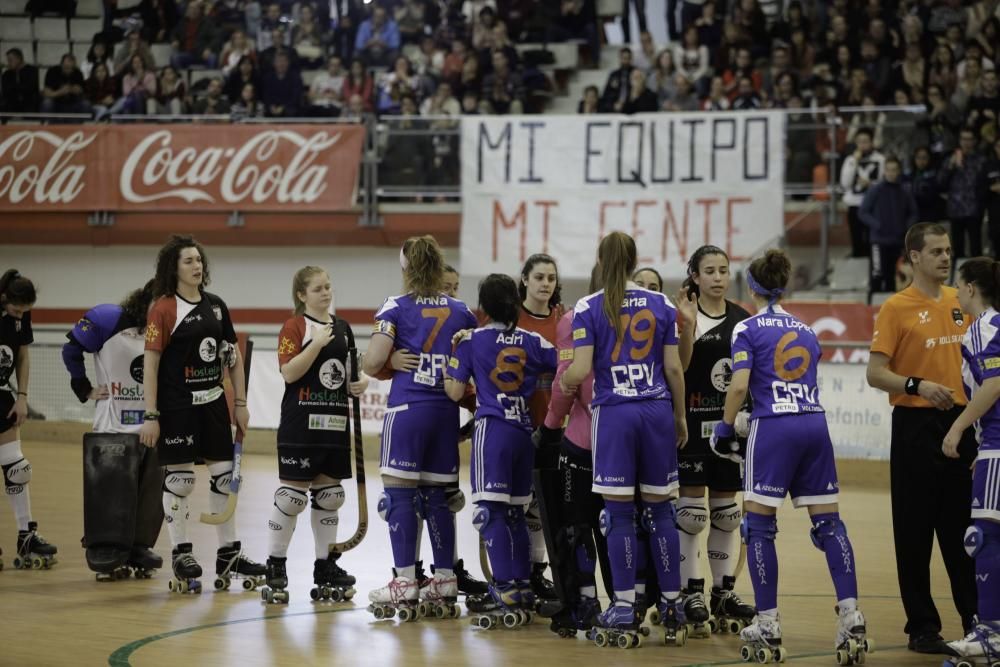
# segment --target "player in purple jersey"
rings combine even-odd
[[[957,291],[961,309],[975,318],[963,339],[963,381],[969,402],[951,427],[943,442],[943,452],[950,458],[959,458],[958,448],[964,431],[975,423],[979,447],[974,469],[971,517],[974,521],[965,534],[965,550],[975,560],[978,597],[977,623],[963,640],[950,642],[949,647],[968,665],[994,665],[1000,662],[1000,505],[1000,372],[1000,262],[987,256],[966,261],[958,270]],[[953,664],[962,664],[962,660],[953,660]]]
[[[458,407],[444,392],[444,372],[452,347],[452,337],[457,331],[476,327],[476,318],[464,303],[441,293],[445,262],[439,246],[431,235],[407,239],[399,255],[407,293],[387,298],[375,317],[375,329],[361,368],[370,376],[380,371],[394,348],[420,354],[414,370],[394,370],[382,432],[380,468],[385,489],[379,503],[379,512],[389,525],[395,573],[387,586],[370,592],[371,609],[378,619],[399,607],[404,621],[413,618],[420,591],[415,575],[417,524],[420,516],[426,521],[432,544],[435,573],[422,595],[439,606],[453,606],[458,591],[454,569],[454,525],[448,505],[445,485],[458,479]]]
[[[753,623],[741,631],[743,660],[757,658],[759,662],[784,661],[777,601],[776,511],[789,493],[795,507],[807,507],[812,521],[811,539],[816,547],[825,553],[837,596],[839,619],[836,642],[839,665],[862,660],[869,647],[863,614],[858,610],[854,552],[838,510],[838,483],[833,448],[818,394],[817,369],[821,353],[817,337],[810,328],[778,305],[791,273],[791,263],[781,250],[771,250],[751,264],[745,276],[759,313],[735,325],[732,342],[733,374],[728,390],[722,421],[715,426],[710,442],[713,453],[738,461],[742,459],[733,425],[749,391],[753,404],[749,437],[746,445],[744,495],[746,512],[742,528],[748,555],[748,562],[758,613]]]
[[[605,497],[605,508],[601,516],[601,530],[607,539],[615,600],[600,616],[594,638],[599,645],[611,640],[623,647],[638,644],[635,604],[636,488],[641,492],[641,520],[648,530],[655,555],[653,559],[661,591],[652,620],[661,620],[667,629],[665,640],[681,643],[685,640],[683,607],[680,602],[679,544],[671,501],[678,489],[677,450],[687,442],[687,430],[683,408],[684,382],[678,350],[676,310],[664,295],[642,289],[628,279],[635,270],[637,253],[633,238],[615,231],[602,239],[597,253],[605,289],[580,300],[576,305],[573,325],[574,359],[559,381],[564,391],[573,391],[593,369],[594,383],[592,441],[593,461],[593,490]]]
[[[530,540],[524,507],[530,499],[535,451],[531,436],[533,426],[529,403],[541,374],[554,373],[557,363],[557,354],[554,346],[539,334],[517,327],[520,308],[517,286],[509,276],[493,274],[484,278],[479,287],[479,303],[491,322],[464,335],[450,360],[445,385],[447,394],[455,401],[461,401],[470,378],[475,381],[477,404],[471,467],[472,494],[476,507],[473,521],[487,546],[494,577],[489,589],[490,598],[470,610],[484,612],[485,628],[495,625],[496,616],[512,612],[519,625],[531,617],[518,611],[531,611],[534,607],[535,594],[531,584]]]

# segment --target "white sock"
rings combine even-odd
[[[222,461],[208,464],[207,468],[211,478],[209,501],[210,513],[219,514],[223,512],[227,504],[230,491],[229,487],[232,477],[233,461]],[[232,545],[236,541],[235,518],[235,513],[227,521],[216,526],[217,537],[220,547]]]
[[[31,520],[31,509],[28,483],[18,484],[7,486],[5,478],[5,491],[14,512],[17,525],[19,531],[28,531],[28,525]],[[27,476],[30,477],[30,464],[25,460],[21,450],[21,444],[19,440],[15,440],[0,446],[0,466],[11,466],[17,464],[17,469],[21,471],[22,465],[27,467]]]
[[[288,548],[297,522],[297,515],[291,516],[287,515],[273,505],[268,523],[269,531],[269,555],[276,557],[286,557]]]
[[[317,509],[314,505],[310,511],[310,515],[315,547],[315,556],[317,560],[326,559],[329,555],[330,545],[335,544],[337,540],[339,521],[339,515],[338,510],[331,510]]]

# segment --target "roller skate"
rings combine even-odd
[[[486,582],[476,579],[465,569],[463,559],[458,559],[454,565],[454,570],[457,580],[458,591],[467,597],[474,596],[483,596],[488,594],[488,586]]]
[[[650,607],[642,627],[645,634],[650,634],[654,629],[663,631],[663,641],[665,645],[684,646],[691,631],[691,627],[688,623],[690,619],[686,617],[684,600],[680,597],[671,601],[661,599],[655,606]]]
[[[1000,667],[1000,620],[991,622],[977,622],[970,633],[961,640],[949,642],[948,646],[958,655],[943,662],[941,667]]]
[[[613,646],[624,649],[641,647],[643,643],[643,637],[649,635],[649,629],[640,625],[636,617],[634,604],[630,603],[621,604],[617,601],[597,616],[596,622],[592,629],[588,631],[587,635],[598,647]]]
[[[439,619],[450,618],[458,618],[461,614],[461,610],[456,606],[458,590],[457,579],[456,575],[448,576],[436,573],[428,579],[426,585],[420,587],[420,599],[426,605],[428,613]]]
[[[482,629],[491,630],[501,626],[511,629],[519,627],[530,622],[532,613],[522,608],[521,591],[515,582],[497,582],[489,586],[488,595],[481,598],[466,601],[466,605],[472,614],[471,625]]]
[[[270,604],[272,603],[277,604],[283,603],[288,605],[289,599],[289,594],[287,590],[288,582],[286,568],[286,564],[287,558],[283,557],[269,556],[266,562],[266,582],[265,586],[261,588],[261,598],[263,602]]]
[[[740,650],[741,659],[745,662],[755,661],[761,664],[773,662],[783,664],[788,654],[782,645],[780,623],[777,614],[773,616],[767,615],[757,615],[752,623],[740,631],[740,638],[743,643]]]
[[[710,615],[708,622],[712,632],[727,632],[735,634],[752,622],[756,615],[755,607],[745,603],[734,591],[735,577],[723,577],[723,587],[713,586],[710,599]]]
[[[253,561],[243,555],[240,541],[234,541],[231,546],[220,547],[217,551],[216,569],[217,575],[214,584],[215,590],[229,590],[233,579],[243,579],[242,588],[246,591],[253,591],[258,587],[265,584],[267,569],[265,565]]]
[[[417,581],[419,588],[423,588],[428,585],[430,578],[427,574],[423,566],[423,560],[417,560],[414,565],[415,571],[414,579]]]
[[[172,550],[172,563],[173,577],[168,583],[168,588],[171,592],[184,593],[201,593],[202,587],[198,578],[202,576],[202,569],[193,556],[191,543],[182,543]]]
[[[706,638],[712,634],[712,627],[710,623],[711,615],[705,603],[704,592],[704,579],[695,580],[691,578],[688,582],[688,587],[682,591],[681,598],[688,628],[688,636],[695,638]]]
[[[532,563],[532,568],[530,580],[530,585],[535,597],[540,603],[545,602],[558,601],[558,597],[553,582],[548,579],[544,576],[548,564],[543,562]]]
[[[373,614],[376,620],[391,619],[398,613],[400,620],[404,622],[414,621],[426,615],[426,607],[419,599],[419,586],[416,580],[398,576],[394,568],[394,578],[385,586],[370,592],[368,611]]]
[[[874,642],[867,638],[865,617],[856,607],[849,610],[837,610],[839,617],[836,644],[836,657],[838,665],[846,665],[863,664],[867,653],[874,652]]]
[[[563,638],[575,638],[578,631],[589,632],[594,626],[601,611],[600,602],[595,598],[581,597],[577,604],[569,608],[565,608],[551,618],[549,629]]]
[[[88,568],[95,572],[95,579],[99,582],[108,582],[121,580],[129,577],[130,572],[126,564],[130,552],[113,545],[103,545],[99,546],[88,546],[85,553]]]
[[[314,564],[314,586],[310,591],[310,598],[314,601],[323,601],[342,602],[351,600],[357,592],[354,586],[356,582],[356,578],[348,573],[336,563],[342,554],[331,552],[326,559],[317,559]]]
[[[48,569],[58,562],[55,556],[58,551],[56,546],[49,543],[37,533],[37,522],[31,521],[28,525],[28,531],[18,531],[17,542],[17,551],[13,563],[15,569]]]
[[[130,551],[126,565],[129,569],[130,573],[137,579],[147,579],[151,578],[154,571],[163,567],[163,558],[147,547],[134,545]]]

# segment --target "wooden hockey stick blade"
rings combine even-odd
[[[328,548],[330,553],[343,553],[358,546],[366,535],[368,527],[368,514],[364,465],[363,438],[361,430],[360,398],[354,395],[351,399],[351,405],[355,463],[355,473],[358,505],[359,509],[358,525],[353,535],[344,542],[330,544]],[[356,348],[349,348],[349,354],[351,373],[351,382],[357,381],[358,377],[357,352]]]
[[[225,508],[220,514],[200,513],[200,522],[211,525],[219,525],[226,522],[234,515],[237,504],[239,490],[241,483],[242,438],[234,443],[234,463],[230,488]]]

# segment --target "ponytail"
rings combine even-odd
[[[621,340],[624,334],[624,325],[621,320],[620,313],[625,294],[626,283],[635,270],[637,263],[637,252],[634,239],[622,232],[617,231],[609,234],[602,239],[598,251],[602,280],[604,284],[604,300],[603,311],[616,332],[616,339]]]
[[[970,259],[963,263],[958,271],[960,277],[965,283],[975,285],[979,292],[985,304],[996,309],[1000,309],[1000,262],[989,257],[982,256]]]
[[[443,286],[443,275],[446,265],[443,255],[437,242],[433,236],[428,235],[417,237],[411,237],[404,242],[401,253],[401,262],[404,272],[404,281],[407,290],[421,296],[436,296],[440,294]]]
[[[32,281],[22,275],[15,269],[10,269],[0,276],[0,302],[20,306],[30,306],[34,304],[37,298],[36,289]]]
[[[154,279],[150,279],[143,287],[132,291],[125,298],[120,304],[120,306],[129,319],[141,330],[145,328],[147,321],[148,311],[153,299]]]

